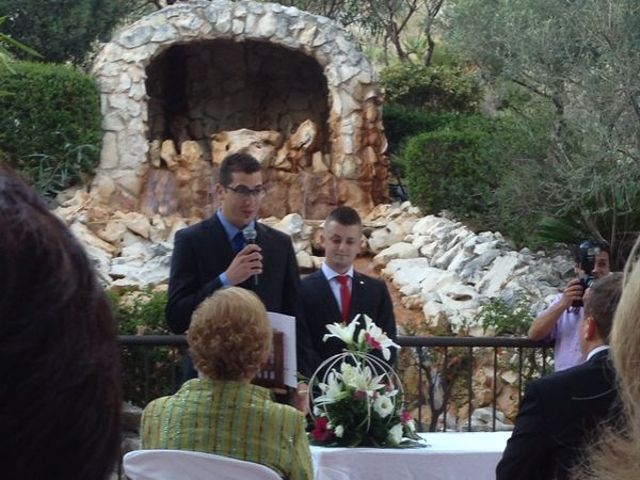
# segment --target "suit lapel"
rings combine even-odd
[[[367,279],[355,271],[352,280],[351,301],[348,318],[350,322],[357,314],[366,312],[365,304],[367,283]]]
[[[319,297],[319,298],[330,299],[327,304],[327,310],[328,314],[325,323],[328,324],[341,321],[342,315],[339,306],[329,283],[321,270],[319,270],[310,275],[314,281],[317,293],[313,293]]]
[[[204,240],[201,246],[202,250],[203,265],[210,265],[216,271],[220,270],[224,271],[234,257],[233,250],[225,232],[224,228],[215,214],[211,217],[203,222]]]

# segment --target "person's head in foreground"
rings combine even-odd
[[[637,479],[640,471],[640,260],[637,255],[640,239],[635,246],[625,269],[622,294],[615,314],[610,336],[613,362],[617,377],[619,394],[622,402],[623,418],[614,424],[605,427],[587,452],[586,460],[574,470],[573,479],[625,480]]]
[[[0,423],[3,429],[0,445],[0,466],[3,478],[28,479],[74,479],[101,480],[112,471],[119,455],[121,398],[119,362],[115,326],[109,305],[82,248],[63,223],[50,212],[37,194],[10,171],[0,165]]]
[[[201,303],[195,311],[187,334],[187,338],[194,364],[200,375],[211,379],[249,382],[258,372],[268,357],[271,349],[272,333],[264,305],[253,292],[239,287],[233,287],[219,290]]]
[[[597,279],[589,289],[585,292],[584,299],[584,306],[585,310],[581,328],[580,343],[581,352],[585,356],[592,350],[601,345],[609,344],[609,339],[615,312],[621,295],[622,274],[618,273],[613,273]]]

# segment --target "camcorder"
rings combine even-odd
[[[579,264],[579,268],[583,271],[582,277],[580,279],[580,284],[584,291],[592,285],[596,277],[593,272],[597,255],[604,251],[604,246],[600,243],[590,240],[586,240],[579,245],[577,255],[577,263]],[[583,306],[583,299],[573,301],[572,307],[578,308]]]

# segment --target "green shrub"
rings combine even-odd
[[[80,179],[83,173],[90,173],[98,160],[101,134],[101,119],[98,88],[93,79],[77,70],[67,66],[22,62],[18,62],[14,64],[15,73],[0,71],[0,91],[7,93],[0,97],[0,150],[6,154],[11,165],[33,182],[42,193],[51,196]]]
[[[175,391],[182,366],[182,354],[176,348],[168,347],[131,346],[123,348],[121,357],[122,365],[124,399],[140,406],[155,398],[171,394]],[[167,301],[166,292],[156,292],[147,289],[140,291],[125,290],[117,293],[108,292],[112,304],[120,335],[161,335],[170,333],[165,324],[165,316],[164,312]]]
[[[501,171],[501,158],[495,156],[495,144],[496,122],[477,116],[473,116],[456,122],[442,129],[417,135],[408,140],[402,154],[402,162],[405,166],[411,201],[425,211],[436,212],[447,209],[462,217],[471,217],[491,214],[495,207],[493,193],[499,182]]]
[[[384,105],[383,114],[383,122],[386,136],[388,143],[388,151],[392,154],[396,154],[400,152],[404,143],[409,137],[414,136],[420,133],[429,132],[443,128],[450,123],[455,121],[460,115],[456,113],[436,113],[416,108],[407,107],[395,104]]]
[[[475,112],[481,97],[481,89],[479,83],[474,76],[464,71],[462,67],[445,65],[431,66],[407,63],[402,63],[385,68],[381,75],[381,82],[386,92],[387,100],[391,103],[416,108],[424,108],[436,112]]]
[[[505,335],[509,335],[526,336],[529,328],[534,318],[531,308],[531,300],[524,296],[517,299],[514,305],[509,305],[505,300],[498,298],[489,300],[477,313],[474,320],[481,324],[485,333],[492,329],[496,336]]]

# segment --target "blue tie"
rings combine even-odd
[[[245,245],[245,240],[242,231],[238,231],[232,240],[232,245],[235,253],[237,253],[243,249]]]

